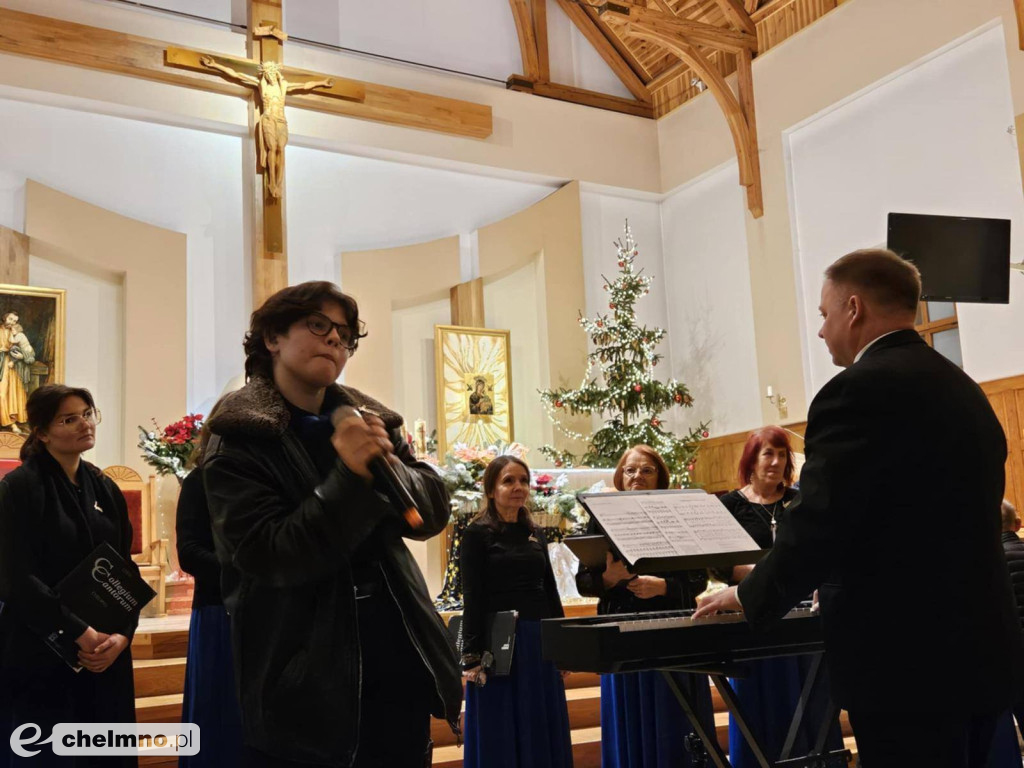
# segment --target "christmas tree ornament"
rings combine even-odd
[[[643,388],[641,384],[637,384],[635,385],[634,386],[634,390],[637,392],[641,392]]]

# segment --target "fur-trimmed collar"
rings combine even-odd
[[[253,437],[280,437],[287,429],[291,419],[291,414],[284,399],[272,382],[263,377],[255,376],[241,389],[225,396],[217,405],[208,423],[210,430],[217,435],[237,435]],[[332,409],[344,405],[349,405],[380,417],[388,429],[398,428],[403,422],[403,418],[374,399],[352,388],[333,384],[325,394],[325,409]]]

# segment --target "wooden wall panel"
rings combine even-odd
[[[1024,502],[1024,375],[984,383],[981,385],[989,400],[1006,434],[1008,449],[1008,456],[1006,466],[1006,486],[1005,495],[1020,511]]]
[[[1005,495],[1020,511],[1024,512],[1024,374],[981,384],[1006,435],[1008,447]],[[750,431],[702,440],[694,475],[695,482],[710,493],[736,488],[738,482],[736,474],[743,447]],[[786,425],[786,428],[803,435],[806,423]],[[793,449],[799,452],[803,450],[802,441],[792,436]]]

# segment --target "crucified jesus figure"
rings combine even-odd
[[[258,78],[235,70],[218,62],[209,56],[202,56],[199,61],[202,65],[257,89],[259,94],[260,118],[256,131],[259,165],[268,172],[268,189],[272,197],[280,198],[282,194],[284,151],[288,138],[288,130],[284,108],[286,94],[298,91],[333,87],[334,81],[330,78],[302,83],[290,83],[284,78],[278,65],[273,62],[264,62],[260,65]]]

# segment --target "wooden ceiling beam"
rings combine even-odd
[[[763,216],[763,209],[752,83],[752,69],[741,75],[738,80],[741,91],[739,98],[735,95],[722,74],[704,55],[692,41],[681,35],[668,33],[657,27],[640,23],[631,23],[632,33],[666,48],[691,67],[706,85],[718,103],[729,125],[737,155],[741,185],[747,188],[748,209],[754,218]],[[740,54],[741,61],[745,58],[749,67],[751,53],[747,51]]]
[[[759,0],[745,0],[745,8],[748,14],[753,14],[758,8]]]
[[[613,3],[605,3],[598,8],[598,13],[603,20],[611,24],[628,24],[627,29],[634,29],[641,25],[643,29],[658,31],[665,34],[685,36],[692,44],[708,46],[735,53],[746,50],[756,53],[758,44],[756,35],[743,31],[736,31],[710,24],[688,20],[659,11],[637,6],[623,6]]]
[[[1014,4],[1018,33],[1018,43],[1019,49],[1024,50],[1024,0],[1014,0]]]
[[[545,82],[550,82],[550,66],[546,4],[547,0],[531,0],[532,15],[538,58],[539,80]]]
[[[745,32],[756,37],[757,33],[756,26],[742,2],[739,0],[716,0],[719,6],[729,23],[733,25],[737,31]]]
[[[654,119],[654,109],[652,104],[614,96],[565,85],[550,83],[532,82],[512,75],[505,84],[508,89],[538,95],[544,97],[651,119]]]
[[[249,98],[251,89],[231,83],[215,75],[206,75],[165,66],[164,50],[172,47],[169,43],[62,20],[0,8],[0,52],[13,54],[245,98]],[[323,112],[422,129],[483,139],[492,134],[492,114],[489,106],[397,88],[356,81],[346,82],[363,86],[365,97],[361,103],[340,98],[310,94],[288,96],[287,104]]]
[[[685,61],[677,61],[661,73],[648,84],[648,88],[651,90],[652,94],[668,84],[691,68]]]
[[[635,69],[600,28],[596,18],[580,5],[572,0],[557,0],[560,7],[635,98],[643,102],[650,102],[651,98],[650,92],[644,81],[638,73],[639,65]]]
[[[523,70],[524,75],[529,79],[535,81],[540,79],[540,69],[536,37],[534,31],[534,25],[528,0],[509,0],[510,5],[515,23],[520,47]]]

